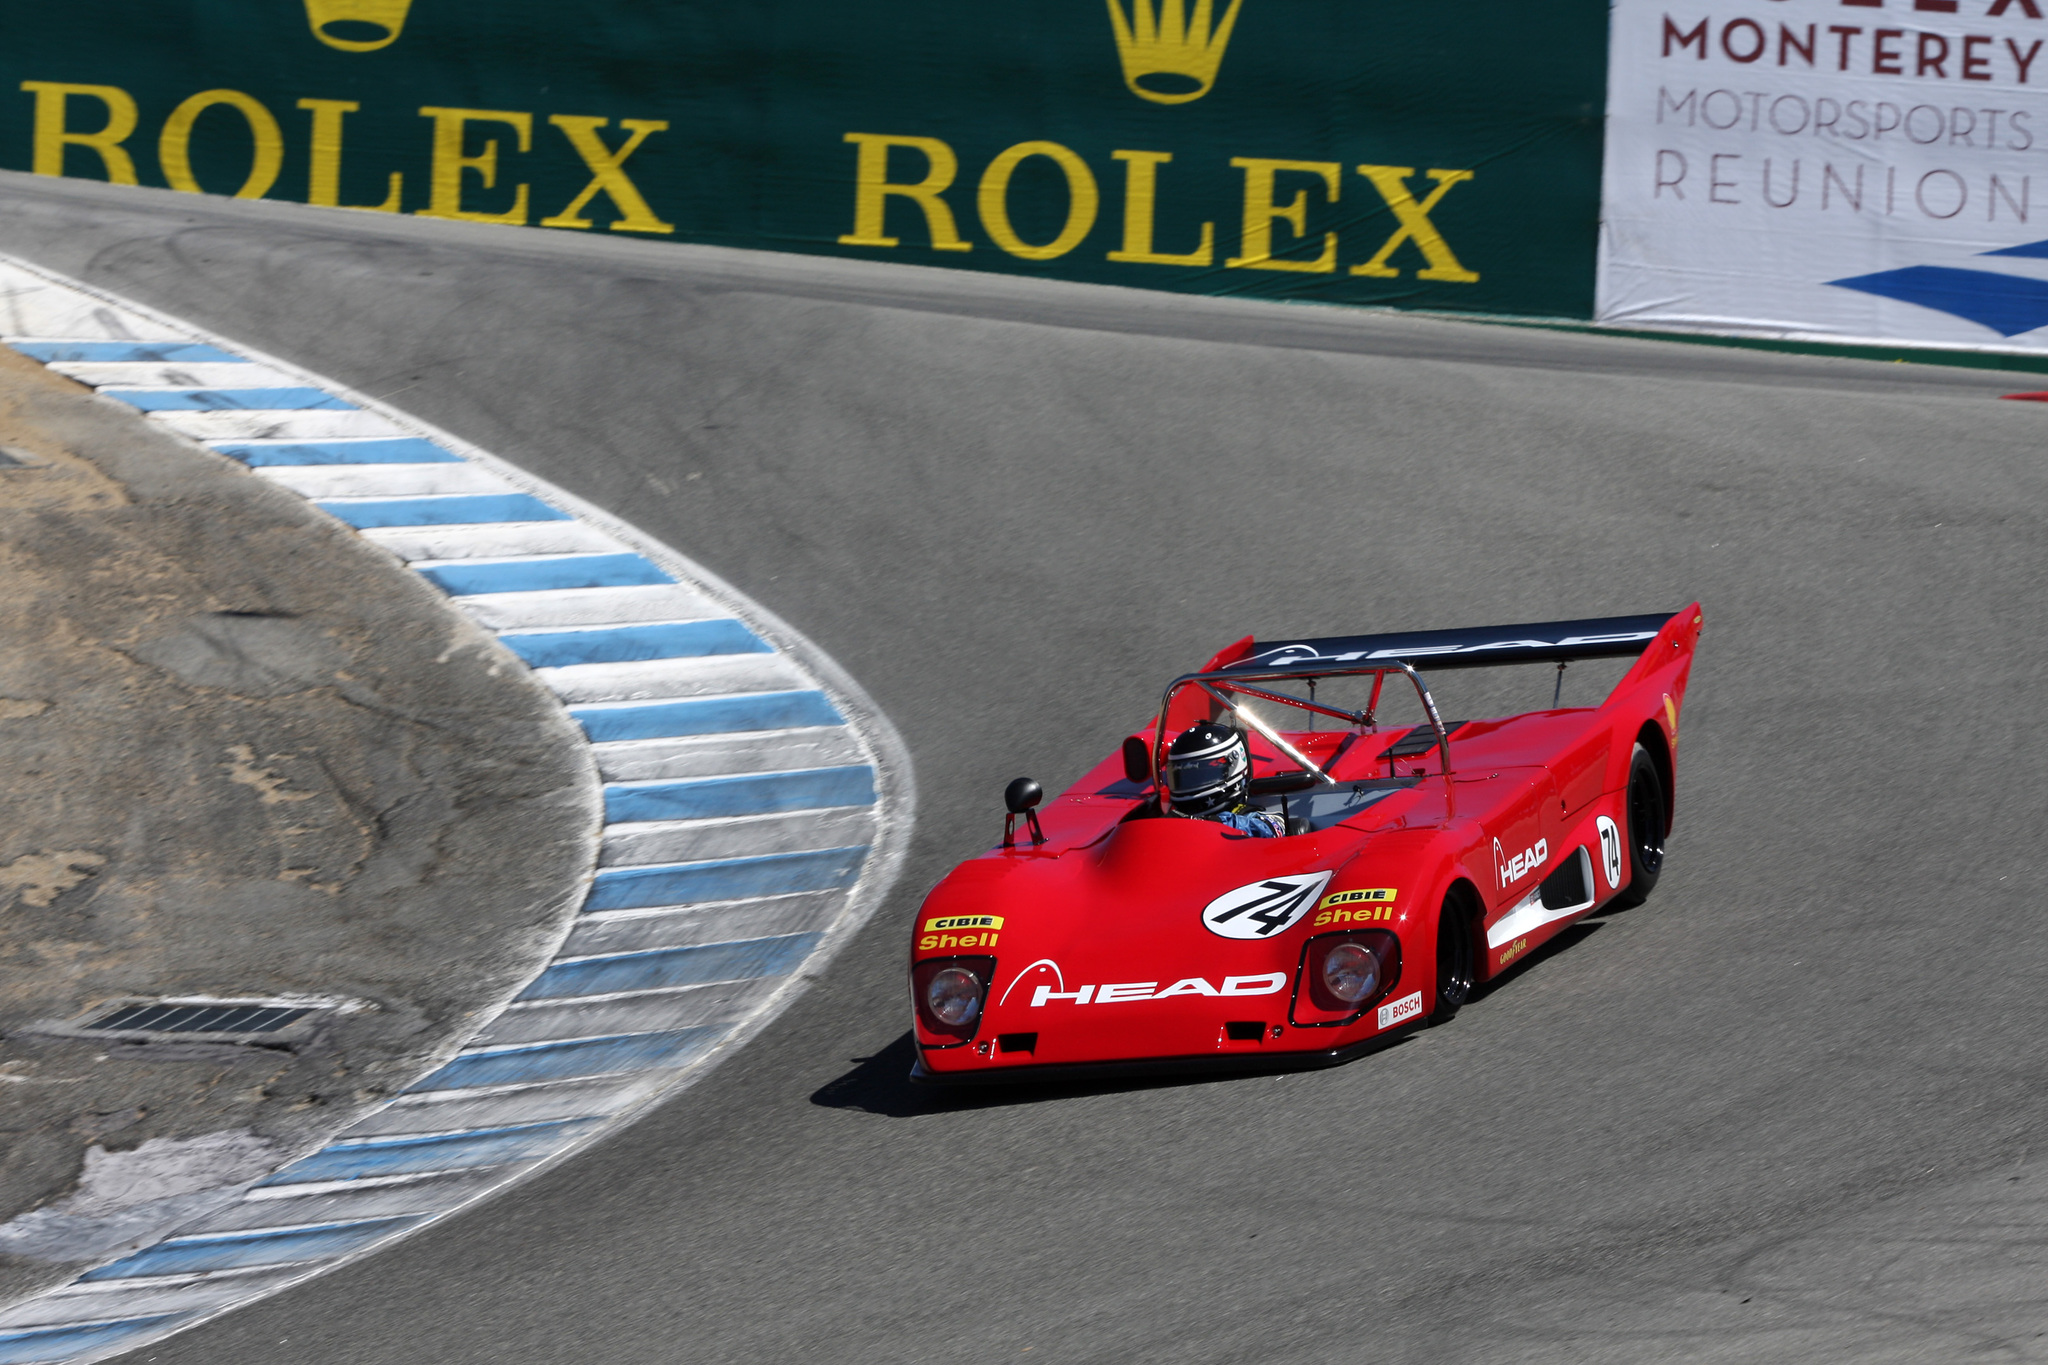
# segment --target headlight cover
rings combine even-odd
[[[1289,1016],[1298,1027],[1333,1026],[1350,1023],[1390,991],[1399,980],[1401,964],[1399,940],[1394,933],[1378,928],[1325,934],[1308,940],[1304,947]]]
[[[955,1047],[973,1039],[981,1021],[987,992],[994,975],[996,960],[988,956],[931,958],[913,964],[912,991],[915,1014],[920,1033],[932,1039],[926,1046]]]
[[[1320,973],[1324,989],[1337,999],[1351,1005],[1355,1005],[1377,992],[1381,976],[1380,961],[1365,945],[1344,941],[1334,946],[1324,955]]]
[[[925,989],[926,1006],[940,1022],[951,1027],[964,1027],[972,1024],[980,1011],[983,984],[971,971],[954,965],[934,974]]]

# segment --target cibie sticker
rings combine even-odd
[[[1612,819],[1602,816],[1595,819],[1600,846],[1604,874],[1610,890],[1619,890],[1621,886],[1622,860],[1622,842],[1618,827]]]
[[[1316,904],[1316,899],[1333,874],[1325,872],[1279,876],[1234,889],[1211,901],[1202,912],[1202,922],[1212,933],[1231,939],[1264,939],[1279,934],[1299,921]]]
[[[1384,1029],[1422,1013],[1422,994],[1418,991],[1380,1006],[1377,1013],[1378,1028]]]
[[[963,915],[939,917],[927,920],[924,926],[925,932],[983,929],[1001,930],[1004,922],[1002,916],[985,915]]]
[[[1396,897],[1396,890],[1392,888],[1358,888],[1333,893],[1322,900],[1321,907],[1328,907],[1363,902],[1393,902]]]

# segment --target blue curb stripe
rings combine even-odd
[[[268,444],[227,442],[212,443],[210,448],[253,467],[409,463],[463,463],[461,457],[429,441],[418,438],[379,438],[325,442],[285,443]]]
[[[72,362],[247,363],[246,358],[210,345],[180,341],[137,342],[133,341],[93,341],[37,342],[22,341],[9,344],[16,350],[43,363]]]
[[[772,652],[772,647],[737,620],[725,619],[558,632],[501,632],[499,639],[530,666],[541,667],[717,655]]]
[[[769,938],[646,951],[561,963],[549,967],[519,996],[519,1000],[559,999],[784,976],[795,970],[816,945],[822,933],[805,933]]]
[[[485,628],[533,670],[566,670],[533,679],[562,693],[634,698],[566,707],[599,755],[630,756],[629,772],[679,775],[603,784],[606,847],[614,855],[650,838],[665,851],[589,874],[581,895],[585,929],[631,917],[715,917],[701,932],[638,934],[533,967],[500,1043],[478,1028],[448,1061],[401,1092],[415,1103],[374,1111],[230,1202],[234,1214],[136,1238],[120,1258],[75,1276],[0,1332],[0,1365],[64,1365],[130,1352],[389,1243],[606,1134],[642,1102],[671,1089],[787,1000],[787,986],[835,942],[836,927],[865,910],[850,894],[867,873],[868,845],[817,848],[894,830],[880,820],[876,747],[801,661],[785,674],[766,640],[685,571],[672,576],[629,532],[575,510],[574,497],[512,474],[452,436],[400,435],[420,428],[370,397],[357,404],[329,381],[212,341],[110,339],[119,323],[97,315],[80,329],[105,340],[40,337],[7,344],[33,360],[107,367],[93,389],[183,431],[198,426],[280,434],[198,438],[202,446],[260,472],[339,522],[391,547],[437,545],[409,567],[486,621]],[[110,300],[53,278],[46,284],[86,313]],[[287,431],[383,431],[386,435],[290,437]],[[136,330],[172,335],[186,329],[161,319]],[[201,423],[169,413],[242,413]],[[700,832],[715,838],[727,856],[691,842]],[[295,415],[370,411],[377,419]],[[436,474],[443,466],[469,466],[477,475]],[[461,598],[536,593],[525,601]]]
[[[265,1187],[480,1167],[541,1158],[609,1121],[602,1116],[417,1137],[399,1137],[335,1145],[315,1153],[259,1183]]]
[[[130,1337],[142,1338],[159,1334],[166,1326],[190,1315],[184,1312],[106,1322],[0,1331],[0,1365],[34,1365],[41,1362],[57,1362],[117,1345]]]
[[[290,1263],[347,1254],[423,1221],[426,1215],[407,1215],[281,1231],[266,1230],[171,1239],[79,1277],[88,1282],[177,1273],[187,1273]]]
[[[460,563],[418,568],[418,572],[452,595],[667,584],[675,581],[651,561],[637,554],[613,554],[605,555],[570,555],[547,559],[489,563]]]
[[[287,410],[356,410],[355,406],[320,389],[305,387],[280,387],[245,389],[177,389],[104,387],[97,392],[145,411],[207,411],[230,410],[272,411]]]
[[[571,520],[565,513],[532,496],[524,494],[435,496],[390,500],[319,501],[315,505],[354,528],[366,528]]]
[[[459,1056],[438,1071],[409,1087],[407,1093],[587,1077],[682,1065],[713,1045],[728,1030],[723,1026],[701,1026],[678,1030],[583,1039]]]
[[[677,905],[839,889],[856,881],[868,848],[858,847],[672,865],[601,870],[584,905],[584,912]]]
[[[605,793],[606,823],[699,819],[753,815],[802,810],[875,804],[874,770],[864,765],[822,769],[763,773],[607,787]]]
[[[786,691],[615,706],[589,706],[568,708],[592,742],[610,742],[809,727],[843,725],[846,720],[820,691]]]

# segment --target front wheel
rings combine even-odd
[[[1631,874],[1627,887],[1615,897],[1615,905],[1624,909],[1642,904],[1655,888],[1664,863],[1668,808],[1663,783],[1655,763],[1641,744],[1636,745],[1633,752],[1626,797],[1627,837]]]
[[[1447,896],[1440,911],[1437,930],[1435,1008],[1430,1017],[1431,1025],[1448,1023],[1471,998],[1476,980],[1477,952],[1475,941],[1477,919],[1463,894],[1455,887]]]

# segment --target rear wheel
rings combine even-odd
[[[1626,796],[1627,842],[1631,873],[1627,887],[1615,898],[1615,905],[1625,908],[1642,904],[1655,888],[1664,864],[1668,806],[1662,780],[1655,763],[1641,744],[1634,747]]]
[[[1439,915],[1437,934],[1435,1008],[1429,1019],[1432,1024],[1448,1023],[1471,997],[1476,980],[1477,952],[1475,941],[1476,919],[1466,897],[1458,887],[1447,894]]]

